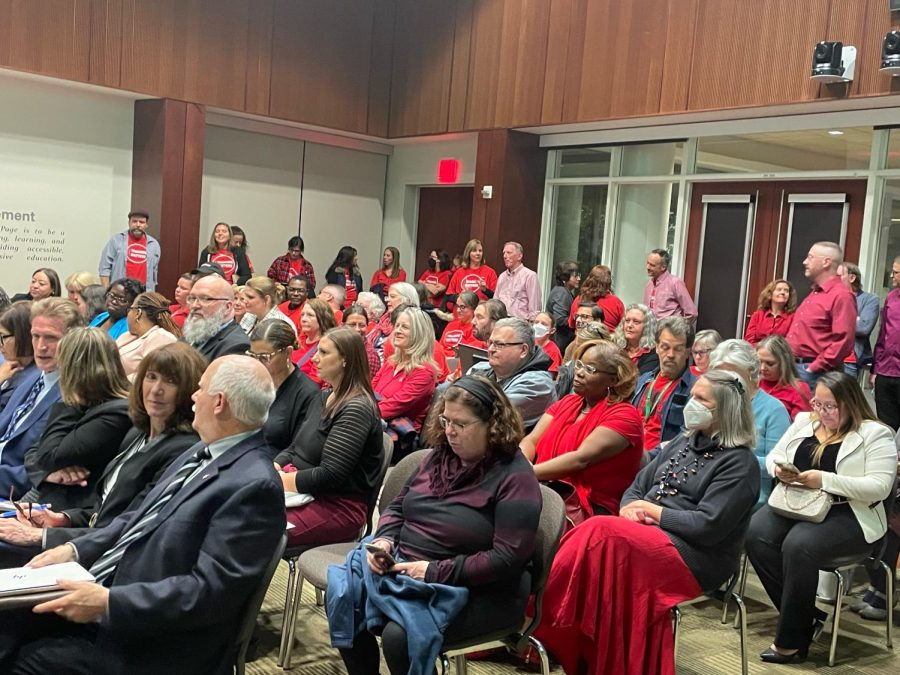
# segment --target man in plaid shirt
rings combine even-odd
[[[293,236],[288,243],[288,252],[274,260],[268,269],[267,276],[277,282],[286,285],[295,276],[304,276],[308,281],[309,297],[314,297],[314,291],[316,284],[315,272],[311,263],[303,257],[304,243],[300,236]]]

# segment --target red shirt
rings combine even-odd
[[[618,297],[611,293],[597,299],[596,304],[603,309],[604,315],[604,323],[611,334],[623,319],[625,310],[624,304]],[[576,296],[571,307],[569,317],[569,327],[575,329],[575,322],[574,318],[578,308],[582,300],[580,296]]]
[[[471,339],[474,326],[471,321],[464,323],[458,318],[448,323],[439,339],[446,355],[451,357],[455,357],[455,349],[459,344],[464,343],[468,344]]]
[[[785,407],[792,422],[799,412],[807,412],[811,410],[810,402],[811,396],[810,390],[807,384],[801,380],[796,380],[795,386],[787,385],[781,385],[761,379],[758,386],[764,391],[780,401]]]
[[[372,382],[373,389],[378,399],[379,410],[382,418],[387,421],[400,417],[407,417],[411,419],[417,432],[419,432],[429,409],[436,385],[436,379],[434,369],[426,365],[420,366],[408,373],[402,369],[395,372],[396,365],[386,360]]]
[[[790,329],[794,317],[794,313],[787,314],[783,313],[775,315],[769,310],[758,309],[750,317],[743,339],[755,346],[760,341],[764,338],[771,335],[777,335],[786,336]]]
[[[464,291],[468,291],[475,292],[481,300],[487,300],[488,296],[481,291],[481,287],[479,281],[483,280],[487,288],[492,291],[496,290],[497,278],[497,274],[492,268],[486,265],[481,265],[478,269],[461,267],[453,275],[448,286],[446,294],[457,295]]]
[[[668,399],[675,390],[679,377],[671,380],[660,374],[653,381],[652,386],[646,388],[646,392],[640,400],[638,411],[643,419],[644,439],[644,450],[651,450],[660,445],[662,425],[661,413]]]
[[[447,271],[435,272],[427,269],[419,278],[419,281],[426,284],[438,284],[447,287],[451,281],[452,271]],[[439,307],[444,298],[445,292],[439,295],[433,296],[429,294],[428,299],[435,307]]]
[[[383,285],[385,295],[392,284],[400,282],[406,281],[406,274],[404,270],[400,268],[396,277],[389,276],[382,268],[375,272],[371,280],[370,287],[373,287],[379,284]]]
[[[439,342],[435,341],[432,356],[438,367],[437,378],[437,382],[443,382],[450,373],[446,360],[446,356],[443,348]],[[393,354],[395,350],[392,343],[391,336],[388,335],[383,344],[383,363],[387,364],[389,357]]]
[[[180,328],[183,328],[185,321],[189,314],[189,310],[186,308],[178,304],[173,304],[168,307],[174,323]]]
[[[545,352],[551,359],[551,364],[547,372],[558,373],[562,361],[562,355],[557,345],[551,340],[546,340],[548,341],[541,346]]]
[[[225,275],[225,279],[229,284],[233,283],[233,275],[236,270],[236,262],[233,253],[227,249],[221,250],[221,249],[209,255],[209,261],[220,265]]]
[[[300,321],[302,310],[305,304],[305,303],[300,304],[296,309],[292,310],[289,309],[289,301],[285,301],[278,306],[279,310],[287,316],[293,322],[297,329],[298,333],[300,332]]]
[[[322,389],[326,389],[329,385],[319,378],[317,369],[312,360],[314,354],[318,347],[318,340],[312,343],[307,343],[303,336],[298,336],[299,347],[293,351],[291,358],[292,362],[305,374]]]
[[[812,373],[821,373],[833,370],[842,370],[844,360],[853,351],[857,316],[857,306],[855,296],[845,287],[838,276],[833,276],[821,286],[814,284],[812,291],[796,310],[786,339],[796,357],[812,360],[807,367]]]
[[[146,284],[147,276],[147,240],[146,236],[134,237],[129,233],[127,239],[127,244],[125,264],[125,273],[127,277],[133,278],[139,280],[142,284]]]

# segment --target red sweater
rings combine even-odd
[[[431,403],[436,386],[435,372],[430,366],[422,365],[408,373],[402,369],[395,372],[396,364],[385,362],[372,382],[377,399],[381,417],[387,421],[403,416],[410,418],[417,432],[420,432]]]
[[[438,367],[437,382],[443,382],[450,372],[446,362],[446,356],[443,348],[439,342],[435,341],[434,348],[432,356]],[[382,362],[387,364],[389,357],[395,352],[390,335],[383,344],[383,357]]]
[[[796,382],[796,387],[788,385],[782,385],[764,380],[760,380],[759,385],[761,389],[780,401],[785,407],[789,415],[792,422],[799,412],[807,412],[811,410],[810,402],[811,394],[808,385],[804,382],[798,379]]]

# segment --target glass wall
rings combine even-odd
[[[553,241],[554,260],[559,261],[578,261],[585,271],[602,260],[607,204],[609,188],[607,185],[562,185],[556,190],[554,219],[555,225]]]
[[[891,290],[891,270],[894,259],[900,255],[900,180],[886,180],[884,192],[884,204],[881,215],[879,233],[879,242],[876,260],[877,266],[874,281],[874,292],[878,293],[882,298]],[[868,281],[864,276],[864,283]]]

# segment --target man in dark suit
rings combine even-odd
[[[209,365],[195,394],[195,429],[202,440],[176,460],[141,504],[108,525],[37,556],[29,565],[39,566],[76,560],[91,570],[100,583],[60,581],[60,585],[72,594],[35,606],[36,617],[20,611],[0,612],[0,671],[10,673],[177,673],[181,675],[231,673],[237,648],[235,640],[245,607],[285,530],[283,487],[276,474],[261,429],[276,392],[264,366],[246,356],[227,356]]]
[[[199,279],[194,283],[186,300],[189,311],[183,330],[183,340],[196,348],[210,362],[219,357],[228,354],[242,354],[249,349],[250,343],[248,336],[234,320],[234,290],[222,277],[212,274]]]
[[[35,302],[31,311],[31,330],[34,358],[37,369],[18,385],[15,392],[0,416],[0,495],[7,498],[12,487],[18,496],[22,496],[30,486],[24,463],[25,452],[36,444],[47,424],[50,408],[60,400],[57,348],[62,337],[71,329],[83,324],[77,305],[66,299],[52,297]]]

